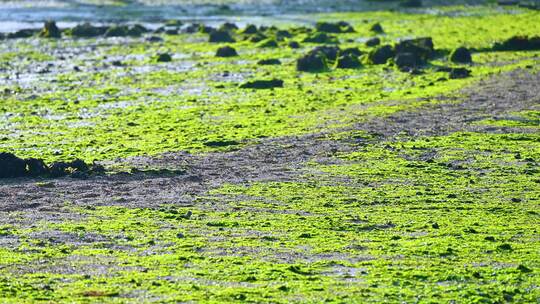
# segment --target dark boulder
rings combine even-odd
[[[298,59],[297,62],[296,67],[298,71],[313,72],[319,72],[327,70],[328,68],[325,55],[319,52],[314,53],[310,53]]]
[[[518,36],[514,36],[502,42],[495,43],[493,46],[493,50],[498,51],[521,51],[536,50],[540,50],[540,37],[536,37]]]
[[[260,80],[250,81],[240,85],[239,87],[245,89],[266,89],[279,88],[283,87],[284,82],[282,81],[284,80],[277,79],[273,79],[271,80]]]
[[[369,61],[374,64],[383,64],[387,63],[388,60],[394,57],[396,53],[392,47],[392,46],[388,45],[384,45],[377,48],[371,51],[368,56]]]
[[[320,32],[316,32],[303,39],[303,42],[309,43],[328,44],[338,44],[339,41],[338,41],[337,37]]]
[[[233,23],[227,22],[225,23],[224,23],[219,27],[218,31],[235,31],[239,29],[237,25]]]
[[[78,25],[71,29],[71,35],[74,37],[86,38],[90,38],[100,36],[105,34],[105,33],[108,29],[108,27],[99,27],[93,26],[89,23],[84,23],[79,25]]]
[[[267,39],[269,38],[265,35],[261,33],[258,33],[254,35],[249,37],[249,41],[253,43],[257,43]]]
[[[289,31],[285,30],[278,30],[275,34],[276,38],[279,40],[283,40],[285,38],[291,38],[294,36]]]
[[[0,155],[0,178],[11,178],[22,177],[27,175],[26,164],[25,160],[18,157],[11,153],[1,152]]]
[[[365,46],[372,47],[380,45],[381,41],[380,38],[376,37],[369,39],[365,42]]]
[[[361,65],[360,61],[357,56],[356,56],[352,54],[341,55],[337,60],[336,67],[342,69],[355,69],[361,67]]]
[[[43,38],[61,38],[61,32],[54,21],[46,21],[43,28],[38,35]]]
[[[465,68],[452,68],[449,73],[449,78],[452,79],[460,79],[469,77],[471,75],[471,71]]]
[[[230,43],[235,42],[235,40],[228,31],[211,31],[209,35],[209,42],[214,43]]]
[[[229,46],[225,46],[220,48],[216,51],[216,57],[231,57],[238,56],[238,55],[237,51],[233,48]]]
[[[458,63],[462,63],[467,64],[472,63],[472,58],[471,53],[467,48],[463,47],[460,47],[452,51],[449,58],[451,62]]]
[[[278,59],[264,59],[257,62],[258,65],[281,65],[281,61]]]

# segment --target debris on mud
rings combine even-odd
[[[43,28],[39,34],[40,37],[45,38],[61,38],[61,32],[54,21],[46,21]]]
[[[74,160],[70,162],[54,162],[47,166],[43,160],[33,158],[25,159],[20,158],[11,153],[1,152],[0,155],[0,178],[36,177],[60,177],[70,175],[77,177],[81,177],[93,173],[101,173],[104,171],[102,166],[97,165],[89,165],[79,159]]]
[[[248,89],[268,89],[279,88],[283,87],[284,81],[279,79],[272,79],[270,80],[259,80],[249,81],[240,85],[239,88]]]
[[[452,51],[449,58],[451,62],[468,64],[472,63],[472,57],[470,52],[468,48],[462,47],[460,47]]]
[[[220,47],[216,52],[216,57],[233,57],[238,56],[238,54],[236,50],[232,47],[228,46],[223,46],[225,47]]]

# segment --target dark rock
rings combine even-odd
[[[156,62],[171,62],[172,60],[172,56],[170,54],[166,53],[160,53],[162,54],[158,54],[156,58]]]
[[[333,61],[335,61],[340,53],[340,48],[336,46],[317,46],[308,53],[313,54],[320,53],[324,55],[326,59]]]
[[[255,34],[259,32],[259,31],[255,25],[251,24],[249,25],[247,25],[242,31],[243,34]]]
[[[352,47],[350,48],[345,49],[340,52],[340,55],[353,55],[357,57],[361,56],[363,53],[358,48]]]
[[[67,170],[69,167],[67,163],[63,162],[53,162],[49,167],[49,173],[51,177],[60,177],[64,176],[68,174]]]
[[[399,53],[394,57],[394,62],[396,65],[401,71],[408,72],[415,70],[418,67],[424,64],[424,61],[420,57],[415,54],[411,53]]]
[[[463,63],[467,64],[472,63],[472,57],[470,51],[466,48],[464,47],[460,47],[452,51],[449,58],[451,62],[458,63]]]
[[[18,157],[11,153],[1,152],[0,155],[0,178],[9,178],[22,177],[27,174],[26,167],[26,161]]]
[[[31,158],[25,160],[26,164],[26,168],[28,172],[28,175],[33,176],[41,176],[46,175],[49,173],[49,169],[43,160],[39,159]]]
[[[296,41],[293,41],[289,42],[288,46],[293,49],[297,49],[300,48],[300,44]]]
[[[354,32],[354,28],[349,24],[346,22],[342,21],[342,22],[333,23],[327,22],[318,22],[315,27],[318,32],[335,33],[347,33]]]
[[[78,25],[71,29],[71,35],[74,37],[88,38],[100,36],[105,34],[105,33],[108,29],[108,27],[97,27],[93,26],[89,23],[86,23]]]
[[[365,42],[365,45],[369,47],[372,47],[380,45],[381,41],[380,42],[380,38],[376,37],[370,39]]]
[[[279,88],[283,87],[283,80],[277,79],[274,79],[270,80],[260,80],[250,81],[243,84],[239,86],[240,88],[251,89],[266,89]]]
[[[285,30],[278,30],[275,34],[276,38],[280,40],[284,39],[285,38],[292,38],[293,36],[289,31]]]
[[[381,24],[380,23],[376,23],[374,24],[370,27],[370,31],[377,33],[384,33],[384,30]]]
[[[396,53],[411,53],[425,61],[430,58],[434,55],[434,46],[432,40],[432,38],[428,37],[422,37],[424,38],[409,39],[401,41],[395,45],[395,49]]]
[[[224,23],[219,27],[218,31],[235,31],[239,29],[237,25],[233,23],[227,22],[225,23]]]
[[[46,21],[43,28],[39,34],[40,37],[47,38],[61,38],[61,32],[54,21]]]
[[[272,39],[269,39],[262,42],[257,46],[260,48],[273,48],[278,47],[278,45],[277,41]]]
[[[212,31],[209,36],[209,42],[216,43],[228,43],[235,42],[234,38],[231,36],[229,32],[225,31]]]
[[[164,33],[167,35],[178,35],[179,33],[178,29],[166,29]]]
[[[278,59],[265,59],[258,61],[257,65],[280,65],[281,63],[282,62]]]
[[[68,163],[68,166],[73,169],[83,172],[89,171],[89,167],[84,161],[80,159],[76,159]]]
[[[258,33],[254,35],[250,37],[249,36],[249,41],[253,43],[257,43],[267,39],[269,38],[265,35],[260,33]]]
[[[452,68],[449,73],[449,78],[452,79],[460,79],[469,77],[471,73],[471,71],[465,68]]]
[[[355,69],[361,67],[361,64],[358,58],[359,57],[352,54],[347,54],[339,57],[337,61],[336,67],[342,69]]]
[[[324,33],[318,32],[316,32],[303,39],[303,42],[310,43],[331,44],[336,44],[339,42],[337,38],[337,37]]]
[[[213,27],[204,25],[200,25],[199,30],[199,32],[207,34],[209,34],[213,32],[219,31],[214,28]],[[228,32],[227,30],[226,32]]]
[[[384,45],[379,47],[374,50],[371,51],[368,56],[369,61],[374,64],[386,64],[389,59],[394,57],[396,53],[392,47],[392,46],[388,45]]]
[[[194,33],[199,32],[201,25],[197,23],[192,23],[183,29],[183,32],[188,33]]]
[[[107,37],[123,37],[128,36],[128,32],[129,30],[128,26],[122,25],[118,25],[120,26],[113,26],[108,29],[105,33],[104,36]]]
[[[208,141],[204,143],[205,146],[212,147],[224,147],[236,145],[239,145],[240,143],[236,141],[217,140],[215,141]],[[188,211],[189,214],[192,211]],[[188,215],[191,216],[191,215],[192,214]]]
[[[323,71],[328,69],[325,55],[319,52],[314,53],[310,53],[298,59],[296,67],[298,71],[314,72],[318,72]]]
[[[216,57],[231,57],[238,56],[238,55],[237,51],[233,48],[229,46],[226,46],[219,48],[216,53]]]
[[[17,32],[7,34],[7,38],[9,39],[28,38],[33,36],[36,32],[36,30],[30,29],[21,29],[23,30],[15,31]]]
[[[521,51],[536,50],[540,50],[540,37],[536,37],[518,36],[514,36],[502,42],[495,43],[492,50],[499,51]]]

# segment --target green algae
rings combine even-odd
[[[53,82],[38,81],[41,91],[35,92],[27,85],[15,88],[20,93],[2,96],[1,112],[9,115],[0,128],[1,147],[24,157],[40,156],[48,161],[69,158],[81,158],[87,161],[112,159],[138,155],[153,155],[169,151],[205,152],[215,150],[204,143],[219,141],[248,144],[264,137],[305,134],[319,131],[323,128],[346,126],[362,116],[377,116],[422,105],[418,100],[452,94],[484,77],[516,68],[535,64],[539,52],[481,52],[473,54],[472,79],[439,81],[448,77],[444,72],[437,72],[437,67],[450,65],[444,60],[435,60],[425,75],[411,76],[384,66],[369,66],[349,71],[337,70],[319,74],[294,72],[294,62],[311,44],[299,50],[284,48],[259,49],[256,45],[244,40],[233,44],[240,54],[239,58],[214,58],[217,47],[205,42],[205,34],[164,36],[165,42],[161,44],[133,40],[126,43],[95,39],[44,41],[45,50],[34,50],[27,44],[16,42],[15,46],[33,54],[30,60],[47,61],[56,56],[46,53],[56,47],[64,48],[94,46],[97,51],[77,55],[74,61],[80,63],[82,72],[69,71],[51,75]],[[449,51],[458,46],[481,49],[514,34],[531,34],[537,32],[538,14],[530,11],[510,11],[476,8],[476,14],[458,14],[454,12],[470,12],[470,8],[455,7],[452,14],[382,12],[337,14],[316,16],[322,20],[349,20],[358,32],[339,34],[342,48],[360,45],[355,41],[371,35],[363,20],[381,21],[385,29],[384,41],[392,43],[403,37],[432,36],[437,49]],[[284,80],[284,88],[266,92],[239,91],[236,86],[245,81],[269,76]],[[153,63],[154,55],[162,52],[174,54],[172,63]],[[257,66],[256,62],[267,58],[279,58],[285,63],[281,66]],[[124,67],[110,69],[103,59],[123,57]],[[405,101],[393,107],[381,107],[375,102]],[[6,62],[13,60],[14,52],[2,53]],[[87,70],[88,62],[96,62],[97,71]],[[348,111],[362,105],[362,111]]]

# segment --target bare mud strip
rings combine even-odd
[[[401,112],[388,117],[371,120],[357,124],[352,129],[339,131],[358,131],[373,135],[364,137],[351,137],[343,139],[329,139],[330,134],[315,134],[264,140],[236,151],[195,155],[184,153],[167,153],[158,157],[140,157],[123,160],[122,165],[136,169],[132,174],[122,173],[105,176],[97,176],[82,180],[72,178],[50,179],[13,179],[3,180],[0,186],[0,221],[7,224],[21,221],[30,223],[43,219],[50,221],[60,221],[79,216],[65,210],[64,206],[92,206],[111,205],[156,208],[163,204],[193,205],[210,190],[227,183],[237,184],[258,181],[285,181],[298,179],[306,170],[306,162],[331,162],[335,153],[352,151],[371,141],[388,141],[398,136],[443,135],[458,131],[471,131],[504,133],[511,132],[510,128],[483,127],[474,123],[484,119],[512,119],[512,112],[540,109],[540,73],[526,70],[516,70],[478,83],[474,86],[464,90],[465,96],[464,100],[448,99],[444,102],[408,112]]]

